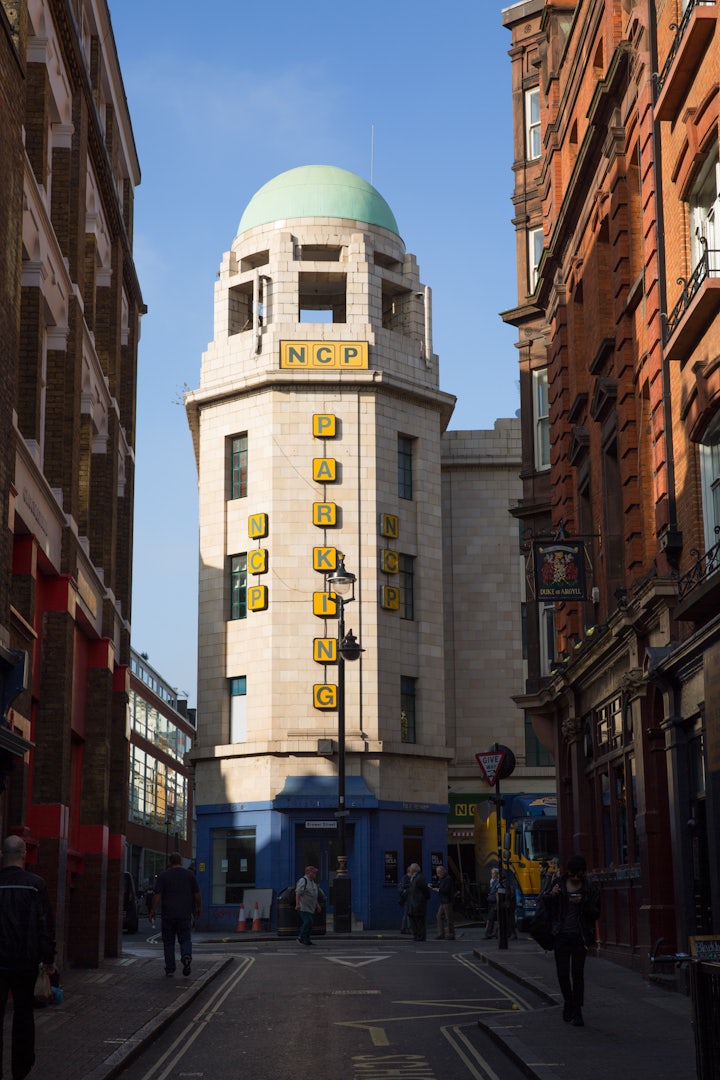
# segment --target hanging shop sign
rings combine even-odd
[[[549,602],[576,599],[580,600],[585,599],[585,579],[584,572],[585,550],[583,541],[554,541],[550,542],[534,541],[533,545],[535,572],[536,600]]]

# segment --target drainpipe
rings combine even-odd
[[[432,314],[431,310],[432,298],[432,292],[430,286],[424,286],[424,326],[425,348],[425,355],[426,365],[430,365],[432,358],[433,349],[432,336]]]
[[[657,230],[658,290],[660,311],[667,314],[664,211],[662,193],[662,154],[659,122],[655,116],[655,103],[657,92],[658,64],[657,35],[657,15],[654,3],[648,3],[649,22],[648,26],[651,68],[653,124],[652,132],[654,181]],[[677,571],[683,544],[682,533],[678,530],[672,418],[671,389],[669,363],[664,357],[664,339],[661,344],[663,423],[665,432],[668,510],[668,522],[667,529],[660,539],[660,545],[670,566]]]

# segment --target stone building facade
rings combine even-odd
[[[85,0],[72,6],[52,0],[4,0],[0,5],[1,79],[10,81],[1,116],[3,211],[2,363],[0,486],[3,522],[0,545],[0,643],[25,671],[24,690],[10,702],[4,717],[3,746],[19,738],[10,751],[14,760],[0,808],[2,831],[22,833],[27,841],[32,865],[47,879],[56,908],[61,959],[91,964],[121,948],[121,889],[127,810],[128,745],[127,722],[137,343],[142,302],[132,257],[133,191],[139,180],[138,164],[108,10],[104,0]]]
[[[342,609],[363,650],[357,663],[345,663],[346,842],[355,922],[371,927],[394,926],[398,921],[397,884],[409,861],[419,861],[428,873],[448,852],[448,767],[458,796],[477,796],[479,771],[472,754],[505,731],[516,737],[511,691],[522,671],[518,556],[507,558],[517,532],[507,507],[519,497],[517,421],[501,421],[494,433],[446,433],[455,399],[439,389],[438,359],[432,348],[431,295],[399,234],[393,213],[374,187],[343,169],[306,166],[275,177],[251,199],[215,286],[215,338],[202,360],[200,387],[185,399],[198,465],[200,499],[199,730],[193,754],[197,787],[197,864],[208,924],[233,926],[245,888],[280,889],[313,861],[327,890],[334,883],[338,832],[339,717],[338,608],[329,579],[341,560],[356,577],[356,598]],[[506,685],[497,684],[497,709],[484,733],[476,699],[478,689],[462,636],[473,632],[463,605],[482,600],[476,583],[452,600],[447,558],[465,559],[483,557],[486,597],[494,587],[509,608],[500,631],[494,626],[493,658],[506,665]],[[465,726],[448,734],[448,678]],[[457,663],[447,660],[446,626],[456,631]],[[462,870],[463,852],[452,852]]]
[[[446,738],[454,754],[448,764],[448,855],[451,863],[484,889],[487,883],[474,866],[474,814],[495,791],[485,783],[475,755],[490,750],[496,741],[510,748],[517,762],[513,775],[502,782],[503,795],[555,793],[555,770],[551,753],[537,739],[530,719],[512,701],[528,679],[527,654],[522,650],[523,630],[530,616],[524,577],[525,565],[522,538],[514,516],[521,501],[521,432],[518,418],[497,420],[492,431],[447,430],[441,441],[442,490]]]
[[[585,588],[579,596],[555,603],[556,657],[548,674],[519,700],[554,751],[557,765],[562,855],[582,849],[604,891],[600,938],[606,953],[631,966],[645,966],[651,945],[659,936],[685,949],[691,937],[717,929],[720,910],[717,870],[718,830],[716,704],[717,605],[714,479],[717,475],[715,362],[718,343],[718,85],[720,58],[716,6],[685,0],[668,3],[638,2],[545,3],[528,1],[506,9],[502,16],[513,37],[514,90],[539,86],[539,144],[533,189],[542,215],[516,218],[519,252],[535,221],[542,229],[542,248],[518,309],[509,314],[523,333],[528,325],[544,334],[549,438],[549,532],[557,541],[578,540],[584,547]],[[514,93],[516,149],[532,125],[526,93]],[[531,443],[534,419],[525,398],[523,429],[526,448]],[[523,195],[523,160],[516,160],[516,203]]]

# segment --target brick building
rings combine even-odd
[[[141,297],[132,257],[133,197],[139,170],[106,0],[2,0],[0,7],[0,74],[3,106],[0,112],[0,181],[2,185],[0,311],[3,362],[0,366],[0,642],[10,658],[26,659],[26,689],[9,704],[0,740],[14,761],[0,805],[1,832],[20,832],[27,840],[32,865],[47,879],[56,908],[61,959],[90,965],[120,949],[122,875],[127,817],[130,619],[136,364]]]
[[[584,3],[527,1],[502,12],[512,38],[519,304],[504,317],[518,326],[521,370],[546,368],[549,467],[540,489],[532,456],[541,415],[527,385],[523,399],[524,521],[531,552],[528,577],[538,597],[543,594],[535,570],[539,538],[552,545],[580,544],[584,587],[555,601],[556,657],[519,700],[554,753],[557,765],[562,855],[583,850],[604,891],[600,936],[606,953],[631,966],[642,966],[656,937],[686,949],[689,938],[720,926],[718,676],[720,649],[717,510],[720,311],[718,118],[720,51],[716,3],[589,0]]]

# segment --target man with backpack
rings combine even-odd
[[[316,879],[318,871],[317,867],[309,865],[305,867],[304,874],[298,881],[295,888],[296,909],[299,913],[301,918],[301,927],[297,940],[301,945],[310,946],[314,944],[310,939],[315,913],[321,910],[319,899],[319,891]]]

